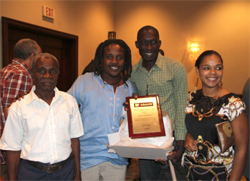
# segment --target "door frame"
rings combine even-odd
[[[11,61],[8,52],[9,52],[8,48],[9,36],[8,32],[10,28],[18,29],[24,31],[35,33],[47,36],[55,37],[58,38],[72,42],[70,46],[70,53],[72,57],[72,59],[70,63],[73,64],[73,75],[75,79],[77,78],[78,74],[78,36],[66,33],[53,30],[39,26],[19,21],[5,17],[2,17],[2,47],[3,53],[2,57],[3,63],[3,67],[7,66]]]

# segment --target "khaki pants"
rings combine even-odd
[[[95,166],[81,171],[81,175],[82,181],[124,181],[126,177],[126,165],[115,165],[110,162],[104,162],[100,164]]]

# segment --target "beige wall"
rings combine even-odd
[[[1,11],[0,15],[3,16],[21,21],[63,32],[79,36],[79,57],[78,72],[81,73],[84,67],[93,59],[96,47],[98,46],[100,42],[106,39],[108,34],[107,32],[114,30],[113,9],[113,2],[93,1],[38,1],[32,0],[34,1],[0,1],[1,5]],[[53,23],[48,22],[43,20],[42,15],[42,6],[44,5],[55,9],[55,18]]]
[[[225,69],[224,74],[224,87],[230,91],[241,94],[244,83],[249,76],[249,22],[249,1],[142,1],[57,1],[53,0],[49,1],[8,1],[2,0],[0,3],[1,10],[0,15],[33,24],[79,36],[79,75],[93,57],[96,48],[99,43],[107,38],[107,32],[114,30],[117,32],[117,37],[125,40],[131,48],[133,63],[134,65],[138,61],[140,57],[137,49],[135,48],[134,43],[138,29],[145,25],[149,24],[154,26],[159,30],[162,43],[162,47],[166,55],[183,63],[187,69],[188,77],[189,90],[193,90],[194,84],[196,77],[193,66],[194,64],[194,59],[190,59],[186,52],[187,48],[187,42],[193,40],[198,41],[201,45],[201,51],[208,49],[213,49],[219,52],[223,56]],[[42,4],[56,9],[56,16],[53,24],[42,20]]]

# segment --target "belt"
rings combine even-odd
[[[74,155],[71,154],[66,160],[53,164],[50,165],[39,162],[29,161],[31,160],[25,160],[28,164],[34,167],[47,172],[48,173],[52,173],[58,171],[64,166],[72,159],[74,158]]]

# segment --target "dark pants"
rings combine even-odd
[[[159,163],[160,162],[156,162],[153,160],[149,160],[139,159],[139,169],[140,179],[143,181],[153,181],[151,180],[155,181],[159,179],[158,178],[162,169],[165,166]]]
[[[34,167],[29,164],[28,164],[26,160],[21,160],[19,167],[18,174],[18,180],[59,180],[74,180],[74,160],[72,159],[70,160],[69,160],[67,164],[63,166],[60,170],[52,173],[48,173],[45,171]]]

